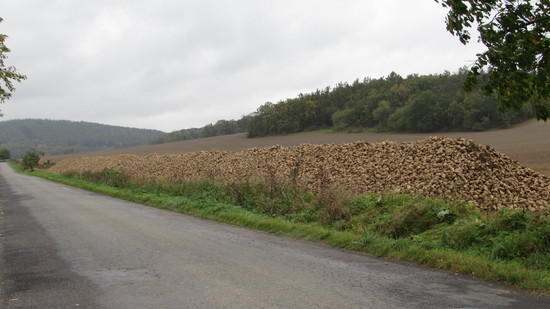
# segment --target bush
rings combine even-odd
[[[9,160],[11,158],[11,154],[9,150],[5,148],[0,148],[0,162],[3,161]]]
[[[453,249],[460,250],[465,250],[472,247],[485,247],[489,244],[486,238],[487,232],[486,225],[479,220],[461,220],[450,226],[442,234],[441,232],[440,240],[443,246]]]
[[[130,187],[130,178],[120,170],[114,169],[105,168],[100,172],[84,172],[80,175],[78,175],[80,178],[99,183],[103,183],[115,187]],[[72,176],[78,176],[76,174]]]
[[[493,217],[491,223],[493,227],[497,230],[508,231],[514,231],[524,229],[526,228],[531,218],[527,213],[508,210],[509,209],[502,209]]]
[[[363,222],[365,229],[386,237],[397,238],[411,237],[420,234],[441,224],[452,224],[456,219],[468,212],[467,204],[459,202],[446,202],[442,200],[429,199],[405,195],[391,195],[387,194],[376,198],[365,198],[357,199],[352,207],[355,213],[362,212]]]
[[[25,169],[29,169],[34,172],[34,167],[35,167],[39,164],[40,158],[40,157],[44,155],[44,152],[39,152],[34,149],[31,149],[23,156],[22,161],[23,166]]]
[[[443,229],[440,233],[439,240],[443,246],[451,249],[476,251],[493,259],[508,261],[513,260],[527,265],[533,268],[550,269],[550,221],[547,213],[529,213],[507,210],[502,210],[490,215],[487,219],[474,216],[458,220],[453,224]]]

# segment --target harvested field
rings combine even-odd
[[[316,134],[299,134],[261,138],[247,139],[245,134],[238,134],[156,145],[150,145],[121,149],[114,149],[96,152],[45,157],[45,159],[58,162],[64,158],[86,156],[107,156],[123,154],[133,154],[142,156],[154,153],[161,154],[175,154],[219,149],[218,150],[240,151],[244,149],[258,147],[267,147],[275,145],[288,146],[296,146],[303,143],[318,144],[335,144],[362,141],[373,143],[387,141],[418,141],[434,135],[443,137],[471,139],[480,144],[487,145],[517,161],[521,164],[547,176],[550,176],[550,123],[539,122],[532,120],[507,129],[482,132],[461,132],[430,134],[377,134],[371,133],[349,134],[338,133]]]
[[[119,170],[136,179],[170,181],[178,182],[191,180],[210,179],[227,182],[236,182],[262,180],[294,183],[314,192],[321,192],[330,186],[356,194],[389,192],[419,194],[425,196],[468,200],[482,209],[496,209],[504,207],[534,211],[548,208],[550,200],[550,179],[528,168],[487,146],[480,145],[470,140],[438,137],[431,137],[417,142],[389,142],[373,143],[361,142],[338,144],[304,144],[288,147],[276,146],[246,149],[241,151],[216,150],[191,152],[176,154],[138,156],[128,154],[106,157],[67,158],[51,168],[52,172],[98,172],[106,168]]]

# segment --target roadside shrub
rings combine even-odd
[[[461,220],[450,226],[441,234],[440,240],[443,246],[458,250],[465,250],[472,247],[484,247],[488,246],[487,233],[487,229],[486,224],[476,218],[475,220]]]
[[[550,222],[541,217],[535,218],[528,216],[529,220],[526,224],[525,228],[515,230],[511,232],[507,231],[501,231],[494,237],[492,249],[490,253],[493,258],[505,260],[520,259],[525,263],[538,268],[550,269]]]
[[[312,209],[312,194],[300,190],[278,182],[252,182],[246,181],[239,183],[231,183],[227,185],[228,194],[231,196],[231,202],[246,209],[254,211],[274,217],[284,217],[291,216],[296,220],[304,213],[310,213]]]
[[[106,184],[110,186],[122,188],[123,187],[130,187],[130,178],[120,170],[114,169],[105,168],[100,172],[93,172],[85,171],[81,173],[78,177],[90,181],[98,183],[102,183]]]
[[[386,195],[379,198],[372,206],[380,208],[377,213],[373,211],[372,216],[377,219],[373,222],[367,224],[371,225],[369,229],[378,233],[383,236],[394,238],[402,238],[420,234],[440,224],[451,224],[461,215],[467,211],[467,207],[465,203],[455,202],[448,202],[404,195],[398,196],[393,196]]]
[[[499,232],[499,235],[495,238],[491,254],[495,258],[509,260],[517,258],[523,258],[527,257],[531,254],[540,251],[540,246],[539,244],[540,240],[535,233],[510,232]]]
[[[121,170],[104,168],[103,173],[106,179],[108,184],[115,187],[126,187],[129,181],[129,176],[122,172]]]
[[[39,163],[40,159],[44,154],[44,152],[40,152],[36,150],[33,148],[25,153],[22,159],[22,164],[25,169],[30,169],[31,172],[34,171],[34,167],[36,167]]]
[[[550,270],[550,254],[547,252],[543,253],[537,253],[531,254],[525,262],[526,265],[531,268],[536,269]]]
[[[9,150],[5,148],[0,148],[0,162],[3,162],[7,160],[11,159],[11,154]]]
[[[488,256],[493,259],[508,261],[513,260],[533,268],[550,269],[550,222],[548,214],[541,213],[531,214],[508,210],[501,210],[491,214],[486,219],[479,217],[477,213],[467,218],[458,220],[453,224],[446,227],[439,233],[439,240],[442,246],[456,250],[465,250],[474,251]]]
[[[349,208],[350,200],[350,195],[338,188],[334,186],[327,185],[317,194],[314,202],[316,207],[320,209],[319,220],[323,225],[331,225],[340,230],[345,230],[349,228],[349,224],[352,213]]]
[[[524,212],[512,211],[508,209],[501,209],[492,217],[491,224],[495,230],[510,231],[514,231],[524,229],[526,228],[531,218],[528,214]]]

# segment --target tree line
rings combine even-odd
[[[463,91],[464,80],[467,76],[466,70],[462,69],[453,74],[446,72],[442,74],[420,76],[416,74],[410,75],[405,78],[394,72],[385,77],[377,79],[366,78],[362,81],[356,80],[351,84],[341,82],[332,88],[327,88],[281,101],[275,104],[267,102],[248,118],[248,137],[256,137],[278,134],[286,134],[328,128],[341,131],[348,131],[370,129],[381,131],[409,132],[464,131],[477,131],[505,127],[532,117],[534,113],[527,107],[518,112],[500,112],[499,103],[479,90],[468,92]]]
[[[412,74],[405,78],[394,72],[385,77],[376,79],[366,78],[349,83],[345,82],[291,98],[274,103],[268,102],[260,106],[254,113],[244,116],[238,120],[221,120],[203,127],[179,130],[162,136],[151,142],[156,144],[238,133],[247,132],[248,137],[257,137],[295,133],[323,129],[351,132],[369,130],[390,132],[422,132],[477,131],[506,127],[533,117],[533,110],[527,105],[520,111],[502,111],[497,101],[483,93],[481,88],[466,92],[463,86],[468,73],[467,69],[461,69],[455,73],[445,72],[441,74],[424,75]]]
[[[238,120],[220,120],[213,124],[212,123],[200,128],[196,128],[184,129],[172,132],[159,137],[151,142],[153,144],[157,144],[188,140],[202,138],[246,132],[248,131],[248,127],[250,116],[244,116]]]

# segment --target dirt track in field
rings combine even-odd
[[[483,132],[464,132],[442,133],[412,134],[388,134],[362,133],[358,134],[328,133],[295,134],[291,135],[249,139],[243,134],[238,134],[186,141],[156,145],[149,145],[129,148],[47,157],[43,159],[57,162],[64,158],[86,156],[107,156],[121,154],[147,155],[152,153],[163,154],[173,154],[215,149],[235,151],[256,147],[265,147],[275,145],[292,146],[304,143],[319,144],[335,144],[359,141],[376,142],[387,141],[411,141],[422,140],[429,136],[441,136],[455,138],[460,137],[473,140],[477,143],[491,146],[496,150],[507,155],[521,164],[545,175],[550,176],[550,123],[539,122],[532,120],[508,129]]]

